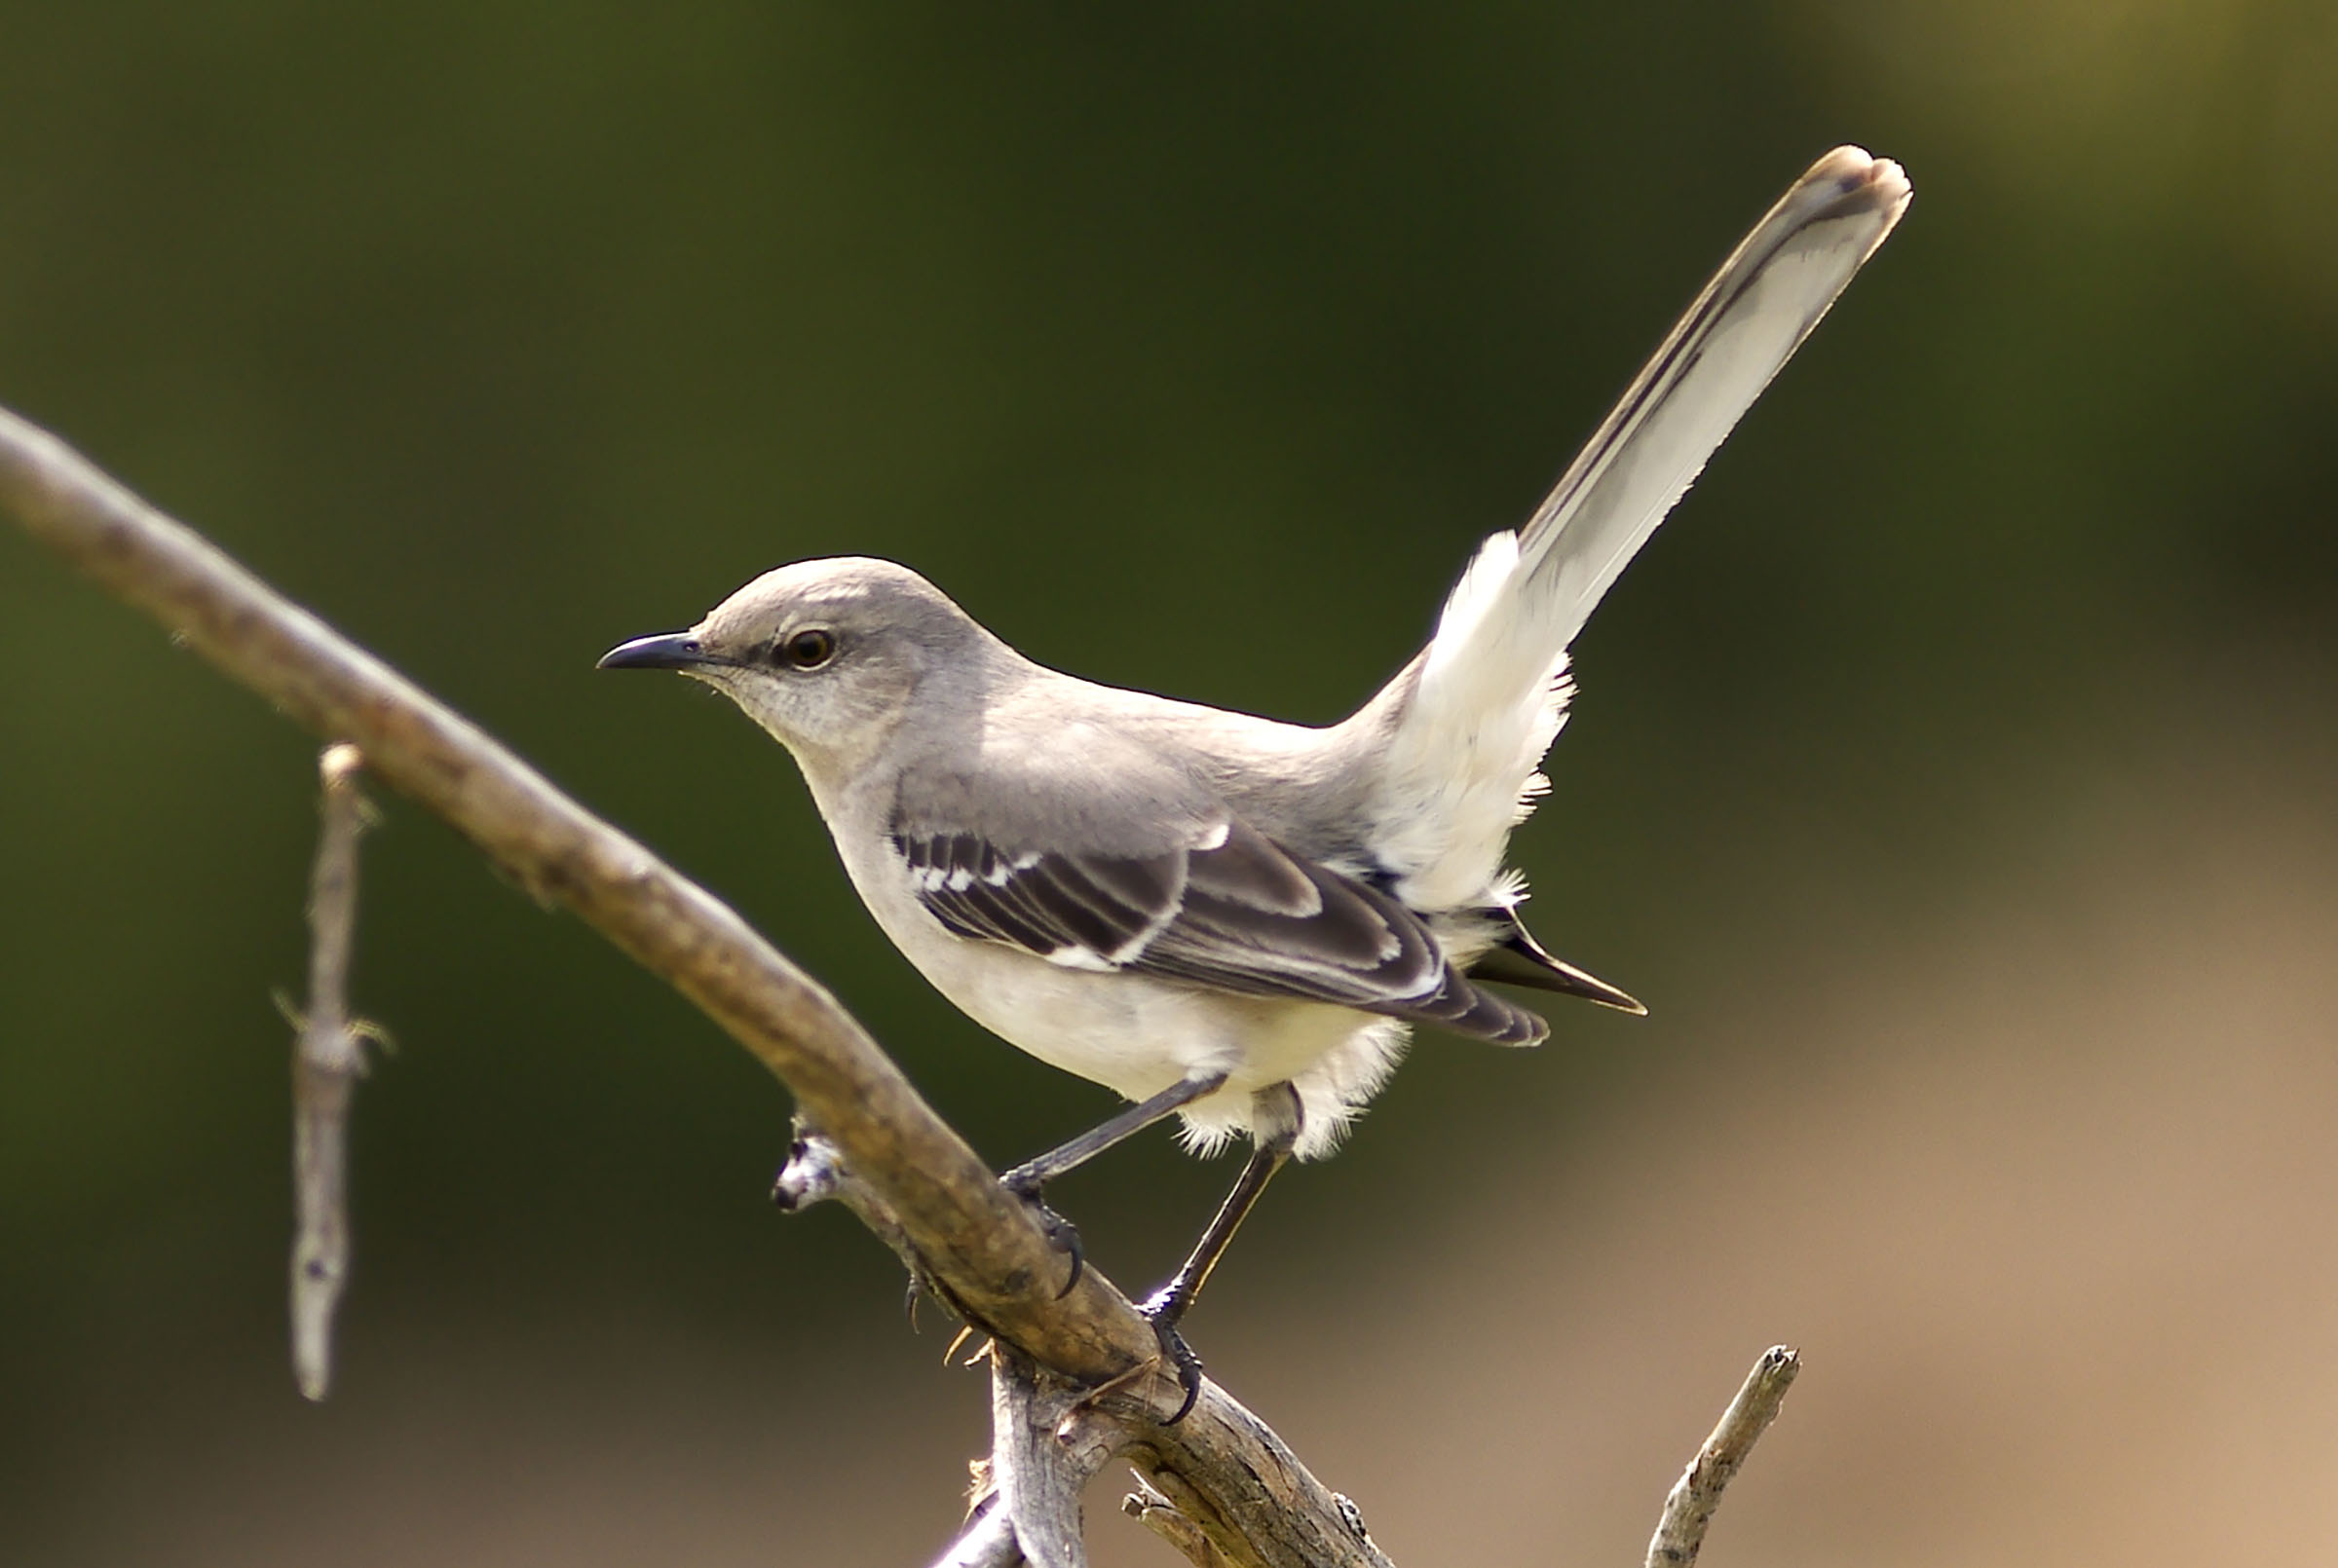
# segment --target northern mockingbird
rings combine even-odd
[[[1487,539],[1447,601],[1432,642],[1349,720],[1317,729],[1089,683],[1029,661],[909,568],[862,557],[802,561],[757,578],[686,632],[636,639],[605,654],[602,667],[676,669],[722,691],[795,756],[853,885],[886,934],[947,998],[1012,1044],[1135,1102],[1095,1130],[1002,1176],[1037,1209],[1079,1275],[1075,1231],[1039,1202],[1044,1183],[1174,1111],[1204,1153],[1245,1134],[1255,1148],[1232,1191],[1179,1273],[1145,1304],[1190,1406],[1200,1367],[1176,1326],[1241,1220],[1286,1159],[1325,1156],[1393,1069],[1414,1023],[1510,1046],[1539,1043],[1548,1025],[1486,983],[1530,987],[1639,1013],[1633,997],[1548,953],[1520,922],[1523,879],[1502,865],[1507,840],[1546,785],[1537,769],[1568,708],[1568,647],[1600,599],[1742,415],[1897,222],[1911,193],[1898,165],[1841,146],[1804,173],[1729,257],[1525,528]]]

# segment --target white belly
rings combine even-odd
[[[871,913],[899,949],[941,992],[975,1021],[1037,1059],[1140,1101],[1193,1074],[1226,1071],[1226,1086],[1184,1110],[1188,1142],[1208,1153],[1250,1127],[1252,1093],[1288,1081],[1299,1093],[1303,1120],[1297,1152],[1302,1159],[1328,1154],[1393,1067],[1403,1049],[1407,1027],[1397,1021],[1324,1003],[1242,996],[1173,984],[1132,972],[1104,973],[1066,968],[1002,944],[962,939],[949,932],[917,902],[905,873],[886,855],[875,865],[847,867]]]

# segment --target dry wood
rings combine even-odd
[[[1798,1354],[1781,1345],[1763,1354],[1666,1501],[1646,1556],[1646,1568],[1687,1568],[1695,1562],[1722,1492],[1737,1473],[1752,1448],[1776,1416],[1799,1367]]]
[[[1020,1548],[1009,1515],[994,1505],[970,1523],[964,1532],[935,1563],[933,1568],[1018,1568],[1027,1561]]]
[[[296,1231],[291,1262],[290,1314],[296,1380],[304,1398],[323,1400],[331,1382],[333,1321],[347,1282],[351,1246],[347,1208],[347,1129],[356,1081],[364,1074],[363,1029],[350,1015],[347,992],[357,907],[358,841],[366,822],[366,805],[356,785],[363,758],[355,746],[335,743],[321,754],[321,832],[311,889],[312,948],[307,1009],[296,1037],[293,1076]]]
[[[1122,1512],[1138,1520],[1199,1568],[1231,1568],[1231,1560],[1217,1549],[1204,1532],[1178,1509],[1174,1503],[1141,1475],[1132,1475],[1135,1489],[1122,1500]]]

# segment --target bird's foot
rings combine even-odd
[[[1138,1308],[1152,1325],[1163,1361],[1174,1369],[1184,1396],[1178,1409],[1161,1424],[1175,1426],[1190,1412],[1197,1400],[1203,1376],[1203,1363],[1177,1327],[1187,1304],[1179,1299],[1171,1288],[1162,1288]]]
[[[1070,1258],[1069,1276],[1057,1293],[1057,1300],[1067,1296],[1078,1283],[1084,1271],[1084,1249],[1077,1226],[1044,1204],[1041,1194],[1042,1182],[1022,1177],[1019,1171],[1009,1171],[1000,1176],[1001,1183],[1028,1207],[1053,1249]]]

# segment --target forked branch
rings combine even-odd
[[[1068,1385],[1126,1379],[1112,1404],[1119,1418],[1149,1429],[1178,1399],[1174,1381],[1157,1374],[1155,1335],[1123,1295],[1093,1268],[1068,1296],[1054,1296],[1062,1262],[1029,1213],[833,997],[708,893],[583,807],[483,731],[254,577],[193,531],[159,513],[49,432],[0,409],[0,508],[123,601],[146,613],[214,665],[325,741],[354,743],[373,775],[447,821],[542,901],[568,909],[698,1006],[776,1074],[833,1146],[918,1269],[971,1322]],[[1160,1438],[1161,1464],[1174,1464],[1229,1528],[1270,1545],[1259,1561],[1293,1565],[1361,1561],[1350,1556],[1302,1556],[1272,1545],[1292,1536],[1290,1519],[1259,1517],[1260,1509],[1311,1509],[1338,1530],[1337,1503],[1253,1415],[1213,1386],[1192,1417]],[[1270,1484],[1223,1484],[1266,1475]]]
[[[577,803],[481,730],[263,583],[193,532],[155,511],[49,433],[0,409],[0,504],[39,539],[325,741],[355,745],[369,772],[450,823],[543,902],[566,907],[714,1019],[788,1085],[816,1137],[803,1139],[787,1195],[799,1204],[833,1196],[847,1202],[951,1305],[997,1340],[994,1470],[1002,1493],[944,1560],[962,1564],[1079,1564],[1078,1484],[1115,1454],[1134,1464],[1144,1485],[1135,1510],[1196,1563],[1253,1568],[1389,1568],[1350,1503],[1321,1485],[1267,1427],[1212,1382],[1184,1423],[1159,1425],[1180,1396],[1157,1366],[1154,1333],[1123,1295],[1092,1268],[1067,1297],[1054,1297],[1062,1263],[1034,1220],[837,1001],[720,902]],[[1791,1378],[1791,1359],[1757,1391],[1752,1382],[1666,1512],[1676,1564],[1690,1561],[1714,1502]],[[339,965],[317,993],[329,998],[337,1045],[320,1051],[355,1052],[338,988],[347,939],[320,917],[319,965]],[[331,1292],[321,1289],[304,1301],[303,1389],[321,1390]],[[347,1254],[332,1251],[336,1215],[320,1210],[321,1274],[336,1280]],[[320,909],[338,865],[320,858]]]

